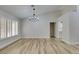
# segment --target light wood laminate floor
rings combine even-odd
[[[56,39],[52,38],[54,39],[21,39],[13,44],[4,49],[0,51],[1,54],[68,54],[75,53],[79,53],[79,46],[77,45],[73,45],[67,44],[64,42],[60,40]]]

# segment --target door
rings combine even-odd
[[[50,38],[54,38],[55,36],[55,22],[51,22],[50,25]]]

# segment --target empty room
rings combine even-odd
[[[79,52],[79,6],[77,5],[0,5],[0,54],[76,54],[74,53],[78,54]]]

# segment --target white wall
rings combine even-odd
[[[67,13],[61,16],[56,22],[58,23],[58,21],[63,21],[63,30],[62,37],[65,42],[75,44],[75,43],[79,43],[79,13],[77,12],[70,12],[68,13]],[[57,36],[55,37],[60,38],[57,30],[56,35]],[[58,26],[58,25],[57,24],[57,26]]]
[[[62,10],[62,15],[63,15],[70,12],[75,11],[73,12],[77,11],[77,6],[75,5],[66,5],[61,8]]]
[[[76,6],[76,11],[79,12],[79,5]]]
[[[56,38],[61,38],[66,41],[70,40],[69,39],[69,14],[68,13],[64,15],[62,15],[58,20],[57,18],[56,25]],[[59,27],[58,22],[59,22],[62,21],[63,23],[62,36],[59,34],[58,29],[58,25]]]
[[[13,16],[5,12],[0,10],[0,17],[3,16],[8,19],[15,20],[19,22],[19,35],[7,38],[1,40],[0,38],[0,48],[2,48],[8,45],[9,44],[10,44],[15,41],[19,39],[20,37],[21,39],[20,35],[21,36],[20,30],[21,32],[20,27],[20,20]]]
[[[70,5],[70,6],[69,5],[68,6],[63,6],[61,12],[62,12],[62,15],[61,15],[62,16],[57,19],[57,21],[56,21],[56,36],[57,38],[62,38],[63,40],[69,43],[70,42],[70,15],[72,12],[76,12],[78,9],[76,5],[72,5],[72,6]],[[63,31],[62,31],[62,34],[61,34],[58,32],[58,22],[62,21],[63,22]],[[61,36],[62,35],[62,36]]]
[[[53,13],[49,12],[51,13],[47,13],[39,16],[39,21],[37,23],[33,23],[31,22],[26,19],[23,20],[22,29],[22,34],[24,38],[49,38],[50,36],[50,22],[55,22],[56,20],[60,15],[60,13],[59,12]]]
[[[70,14],[70,42],[79,43],[79,12],[74,12]]]

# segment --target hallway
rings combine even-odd
[[[52,38],[54,39],[40,39],[36,38],[38,39],[20,39],[20,40],[15,42],[15,43],[5,48],[0,51],[1,54],[20,54],[18,53],[23,54],[66,54],[79,53],[79,46],[77,45],[71,45],[64,42],[60,40],[56,39]]]

